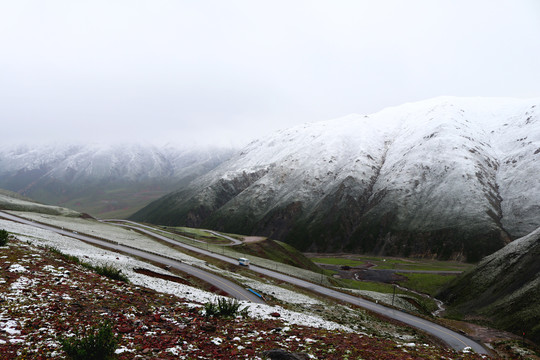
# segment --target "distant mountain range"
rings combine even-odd
[[[165,224],[215,228],[224,231],[267,236],[285,241],[303,250],[316,251],[357,251],[393,255],[435,256],[442,258],[465,258],[472,261],[497,250],[515,238],[525,235],[540,226],[540,182],[537,176],[540,172],[540,99],[533,100],[443,97],[386,109],[373,115],[352,115],[339,119],[303,125],[275,133],[252,143],[218,167],[145,207],[131,218],[137,220]]]
[[[0,146],[0,187],[32,198],[38,201],[67,207],[101,217],[114,216],[126,216],[147,204],[214,168],[233,154],[233,150],[218,148],[190,149],[171,146],[158,147],[151,145],[126,144],[122,145],[87,144],[55,144],[35,146],[31,144]]]

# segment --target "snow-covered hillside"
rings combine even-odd
[[[114,145],[94,144],[65,144],[35,145],[26,144],[22,145],[0,145],[0,187],[31,197],[42,202],[70,207],[97,215],[120,209],[130,213],[143,206],[152,200],[205,173],[230,157],[234,150],[219,148],[192,149],[170,146],[159,147],[151,145],[121,144]]]
[[[265,235],[286,240],[304,249],[317,250],[334,250],[353,249],[394,254],[416,254],[448,256],[465,255],[471,259],[487,254],[501,247],[512,238],[526,234],[539,226],[540,183],[535,176],[540,169],[540,98],[534,100],[443,97],[386,109],[373,115],[351,115],[343,118],[300,126],[279,132],[250,144],[238,155],[189,185],[135,214],[135,219],[173,224],[212,226],[228,231]]]
[[[167,179],[173,177],[181,178],[187,173],[197,173],[197,170],[206,166],[214,166],[230,156],[232,149],[195,149],[178,148],[170,146],[158,147],[151,145],[126,144],[120,145],[90,144],[57,144],[33,146],[28,144],[23,145],[8,145],[0,146],[0,175],[5,178],[16,174],[38,172],[49,179],[76,181],[77,180],[107,180],[111,179],[132,181],[136,182],[151,179]]]

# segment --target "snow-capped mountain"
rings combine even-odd
[[[133,199],[137,199],[136,203],[147,202],[171,191],[180,185],[210,170],[231,156],[233,149],[189,149],[170,146],[159,147],[151,145],[126,144],[122,145],[88,144],[56,144],[35,146],[26,144],[4,146],[0,147],[0,187],[31,197],[39,201],[59,205],[70,206],[78,210],[91,212],[95,215],[112,210],[129,207]]]
[[[264,235],[285,240],[305,250],[318,251],[356,250],[390,254],[437,255],[443,257],[463,255],[472,260],[496,250],[512,239],[523,235],[540,226],[540,182],[536,176],[540,169],[540,100],[443,97],[386,109],[373,115],[352,115],[339,119],[303,125],[279,132],[250,144],[243,151],[204,176],[136,213],[134,219],[170,224],[215,227],[226,231]]]

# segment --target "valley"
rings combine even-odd
[[[269,237],[288,243],[303,251],[366,253],[385,256],[422,257],[475,262],[540,226],[538,218],[540,185],[531,175],[539,171],[540,141],[538,100],[442,97],[393,107],[368,115],[350,115],[342,118],[303,125],[277,132],[253,142],[211,171],[131,215],[132,220],[172,226],[204,227],[227,232]]]
[[[66,358],[56,332],[72,337],[90,326],[100,326],[98,319],[106,313],[114,333],[122,339],[114,355],[118,358],[233,358],[240,355],[264,360],[273,348],[301,358],[451,358],[476,359],[488,357],[538,359],[540,310],[538,251],[539,184],[533,175],[539,170],[540,139],[537,100],[442,97],[386,109],[372,115],[357,115],[289,128],[255,141],[239,151],[232,149],[184,149],[136,145],[0,146],[0,185],[11,189],[0,191],[0,228],[10,233],[10,242],[1,249],[0,302],[5,306],[0,315],[0,348],[15,360],[47,353],[43,358]],[[99,295],[99,278],[114,300],[101,296],[102,310],[84,304],[85,289],[78,284],[88,282]],[[51,314],[33,321],[23,315],[24,309],[40,307],[61,311],[65,324],[51,325]],[[151,309],[117,294],[127,289],[146,302],[165,301]],[[239,312],[227,321],[220,318],[219,306],[231,306]],[[263,336],[248,341],[241,329],[254,325]],[[39,259],[45,269],[56,269],[53,277],[32,263],[31,258]],[[345,349],[329,346],[338,336],[349,346]],[[45,287],[56,293],[54,303],[46,300]],[[276,329],[300,329],[291,337]],[[201,336],[191,338],[183,329],[195,329]],[[176,334],[173,340],[165,334],[161,323]],[[240,266],[238,258],[247,258],[248,266]],[[68,283],[75,272],[80,280]],[[138,321],[126,322],[125,313]],[[140,337],[151,335],[151,344]],[[73,317],[83,313],[82,322]]]
[[[46,223],[75,232],[79,235],[86,233],[96,237],[114,239],[118,244],[123,243],[176,257],[180,256],[183,263],[188,263],[217,272],[254,289],[268,301],[268,305],[256,305],[258,316],[273,318],[271,314],[279,313],[281,321],[286,321],[290,324],[307,317],[307,324],[313,325],[317,323],[335,329],[342,329],[353,326],[360,319],[363,334],[366,330],[378,335],[380,321],[370,313],[375,309],[368,306],[369,311],[361,310],[353,310],[345,305],[342,309],[351,312],[345,321],[334,312],[318,311],[321,305],[330,301],[328,294],[321,297],[316,284],[324,283],[328,286],[336,286],[334,277],[304,269],[272,260],[249,255],[254,265],[250,265],[250,271],[239,269],[237,265],[226,265],[221,261],[216,262],[206,255],[203,261],[177,250],[176,246],[172,247],[155,239],[159,232],[150,238],[126,228],[94,221],[96,220],[20,211],[14,214],[23,216],[35,222]],[[211,299],[212,295],[188,288],[178,283],[164,280],[170,271],[194,286],[201,287],[200,283],[191,281],[186,273],[169,270],[143,263],[124,254],[107,254],[110,250],[101,249],[58,235],[51,234],[46,230],[31,230],[35,227],[22,224],[18,225],[8,221],[0,220],[0,227],[6,228],[29,245],[52,247],[63,253],[92,260],[92,262],[113,264],[127,274],[130,281],[160,292],[172,293],[178,296],[191,296],[193,302],[199,302],[204,298]],[[199,235],[192,239],[185,239],[185,235],[175,235],[168,230],[161,232],[169,234],[171,238],[183,238],[187,246],[196,246],[201,250],[212,251],[213,257],[227,255],[235,259],[242,254],[235,251],[229,242],[224,242],[217,233],[211,234],[203,230],[183,229],[183,233],[189,232]],[[250,272],[258,270],[261,265],[265,268],[278,270],[280,274],[293,274],[298,278],[310,279],[304,290],[283,284],[283,278],[276,283],[271,280],[273,271],[268,276],[253,276]],[[357,294],[352,298],[363,308],[367,304],[357,295],[389,304],[392,295],[381,292],[348,290]],[[400,300],[391,299],[395,306],[415,312],[420,311],[405,299],[411,295],[400,292],[397,297]],[[341,300],[351,298],[341,283]],[[146,273],[154,273],[153,276],[143,275],[140,269],[147,269]],[[251,310],[255,304],[243,302]],[[394,331],[405,331],[398,326]],[[208,242],[201,240],[202,238],[213,239]],[[266,311],[266,315],[261,315],[260,310]]]
[[[127,217],[150,202],[161,197],[212,169],[230,157],[234,150],[229,148],[205,147],[194,149],[170,145],[160,146],[135,144],[69,143],[56,143],[47,145],[33,146],[28,144],[12,145],[0,145],[0,187],[44,203],[53,204],[102,217]]]

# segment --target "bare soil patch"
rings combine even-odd
[[[263,241],[267,238],[264,237],[254,236],[244,236],[243,239],[244,242],[247,243],[251,243]]]

